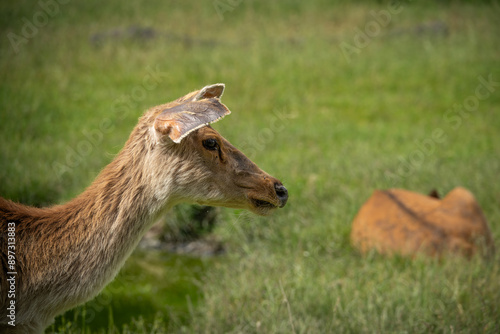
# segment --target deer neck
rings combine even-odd
[[[81,195],[64,205],[51,208],[53,221],[58,221],[54,227],[57,231],[51,240],[59,239],[61,246],[52,249],[63,256],[52,255],[60,258],[60,275],[65,275],[64,267],[76,268],[78,276],[83,278],[75,294],[81,296],[80,299],[87,299],[97,293],[114,277],[146,231],[162,213],[175,204],[170,195],[171,179],[166,166],[162,168],[162,192],[158,195],[157,175],[153,174],[151,147],[145,143],[129,140],[123,149],[117,156],[100,174],[96,179]]]

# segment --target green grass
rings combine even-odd
[[[212,259],[201,259],[192,257],[167,254],[157,251],[136,251],[115,279],[98,297],[82,306],[67,312],[57,320],[47,332],[76,332],[80,330],[85,333],[111,332],[128,327],[143,326],[148,333],[156,326],[179,326],[189,321],[193,305],[197,305],[201,298],[200,283],[207,269],[212,263]],[[163,315],[168,314],[168,319]]]
[[[81,192],[120,149],[143,110],[211,83],[226,82],[223,101],[234,113],[215,126],[228,140],[248,154],[258,165],[284,182],[290,193],[289,205],[271,217],[263,218],[228,209],[222,211],[222,222],[213,233],[226,244],[228,254],[205,262],[182,257],[174,261],[166,255],[135,253],[119,276],[97,299],[59,319],[47,332],[223,333],[327,333],[393,333],[498,333],[500,329],[500,266],[497,255],[493,261],[450,259],[439,261],[361,256],[349,244],[350,223],[358,209],[374,189],[396,187],[425,193],[436,187],[443,195],[456,186],[470,188],[483,208],[497,243],[500,237],[500,215],[498,177],[500,173],[500,85],[469,112],[458,114],[453,108],[473,100],[480,76],[500,83],[499,4],[494,2],[402,2],[404,8],[363,47],[346,60],[340,44],[355,45],[356,33],[374,20],[369,11],[388,10],[389,2],[267,1],[242,1],[219,17],[213,1],[68,2],[15,53],[7,37],[8,32],[21,34],[26,17],[29,21],[41,8],[30,1],[5,2],[0,5],[0,163],[0,194],[7,198],[38,206],[62,202]],[[148,41],[129,38],[126,32],[130,26],[155,28],[156,36]],[[83,315],[108,296],[111,301],[101,308],[97,320],[86,323]],[[446,32],[426,27],[437,21],[446,23]],[[156,84],[145,88],[144,81],[153,72]],[[62,176],[53,166],[70,166]],[[91,136],[103,128],[103,121],[107,126],[100,136]],[[92,36],[101,37],[101,43],[92,43]],[[118,29],[123,32],[116,38],[109,37]]]

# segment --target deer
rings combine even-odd
[[[436,258],[453,255],[469,258],[478,253],[486,258],[491,258],[495,252],[494,241],[488,224],[483,212],[472,193],[463,187],[456,187],[440,200],[438,192],[433,190],[428,196],[402,189],[375,190],[372,195],[363,205],[353,220],[351,232],[351,243],[363,254],[373,251],[390,256],[394,255],[405,256],[415,258],[418,254]]]
[[[0,243],[1,253],[0,333],[40,333],[51,324],[56,316],[95,297],[115,276],[147,230],[173,206],[182,202],[249,210],[258,215],[268,215],[278,208],[283,208],[288,201],[288,191],[280,181],[262,170],[214,129],[211,124],[230,114],[230,110],[220,101],[226,85],[220,83],[206,86],[168,103],[151,108],[142,115],[122,149],[81,194],[67,203],[41,208],[27,206],[0,197]]]

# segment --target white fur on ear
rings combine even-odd
[[[193,101],[198,101],[202,99],[212,98],[216,98],[220,99],[223,93],[225,88],[225,84],[221,83],[216,83],[218,84],[208,85],[202,88],[199,92],[193,99]]]
[[[204,126],[217,121],[230,113],[230,110],[216,98],[207,98],[197,101],[183,103],[167,109],[163,110],[161,114],[156,117],[154,124],[155,130],[161,135],[168,135],[173,142],[178,143],[190,133]]]

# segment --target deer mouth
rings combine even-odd
[[[278,208],[278,206],[270,202],[264,200],[258,199],[251,199],[252,204],[257,208],[272,209]]]
[[[249,199],[250,205],[250,210],[259,215],[265,216],[269,215],[273,212],[278,208],[280,207],[279,205],[275,204],[274,203],[264,199],[252,198]]]
[[[274,179],[274,181],[271,187],[268,186],[256,189],[246,185],[238,185],[242,188],[250,190],[246,195],[248,208],[255,213],[261,215],[267,215],[274,211],[275,209],[282,208],[286,205],[288,198],[288,192],[284,186],[278,181]]]

